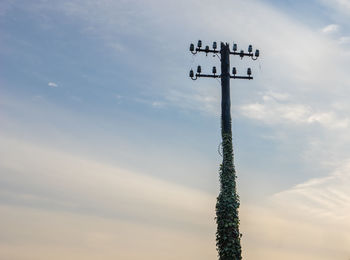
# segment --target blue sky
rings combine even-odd
[[[211,259],[216,257],[214,211],[219,184],[218,179],[220,131],[220,82],[213,80],[190,81],[188,71],[200,64],[204,71],[210,71],[213,65],[219,66],[218,58],[202,55],[192,56],[188,50],[190,43],[201,39],[205,45],[217,41],[237,42],[240,49],[252,44],[262,52],[259,61],[231,58],[231,64],[243,74],[248,66],[252,68],[254,81],[231,81],[234,148],[240,197],[243,240],[245,259],[348,259],[350,195],[346,187],[350,184],[349,114],[350,80],[347,69],[350,65],[350,2],[345,0],[281,1],[163,1],[83,0],[59,1],[41,0],[29,1],[3,0],[0,4],[0,201],[1,222],[0,257],[15,259],[83,259],[154,259]]]

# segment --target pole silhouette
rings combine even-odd
[[[220,54],[221,68],[221,75],[216,75],[216,67],[213,67],[212,74],[202,74],[201,67],[197,66],[197,73],[194,75],[192,68],[190,71],[190,77],[194,80],[201,77],[210,78],[221,78],[221,126],[223,162],[220,166],[220,192],[217,198],[216,209],[216,221],[217,225],[216,242],[219,260],[242,260],[241,235],[239,228],[239,216],[238,211],[240,204],[239,196],[237,192],[236,183],[236,173],[234,165],[232,139],[231,114],[230,85],[230,78],[253,80],[250,67],[247,71],[247,76],[236,76],[237,71],[235,67],[232,70],[232,75],[230,75],[230,55],[238,55],[242,58],[248,56],[255,60],[259,57],[259,50],[255,50],[255,57],[252,52],[252,46],[249,45],[247,54],[242,50],[237,53],[237,45],[233,43],[233,51],[230,51],[229,44],[221,42],[220,47],[220,51],[216,50],[217,46],[216,42],[213,43],[213,50],[208,47],[202,48],[202,42],[199,40],[196,50],[193,44],[190,45],[190,50],[194,55],[198,52],[213,53],[216,55]]]

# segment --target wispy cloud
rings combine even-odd
[[[347,161],[341,166],[326,176],[313,179],[297,185],[291,188],[273,195],[263,207],[247,206],[243,211],[242,224],[245,231],[245,239],[244,244],[255,249],[246,252],[248,259],[288,259],[315,260],[348,259],[350,255],[348,244],[350,240],[350,224],[349,220],[350,210],[350,192],[348,188],[350,184],[350,163]]]
[[[339,43],[342,44],[350,44],[350,36],[343,36],[339,38]]]
[[[322,30],[323,33],[328,33],[326,34],[334,33],[339,31],[339,25],[335,24],[332,24],[325,26]]]
[[[240,107],[241,112],[244,116],[261,121],[268,124],[290,124],[301,125],[317,123],[326,128],[345,129],[349,127],[349,118],[340,118],[332,111],[315,111],[312,107],[301,104],[297,104],[284,101],[289,99],[287,94],[269,94],[269,93],[262,96],[262,101],[258,103],[247,104]]]
[[[0,242],[1,256],[15,257],[23,258],[25,254],[38,254],[47,250],[52,253],[55,248],[60,247],[59,253],[52,259],[59,259],[64,256],[74,256],[70,250],[71,236],[78,239],[74,245],[75,250],[83,248],[80,258],[89,259],[89,253],[94,254],[94,250],[102,250],[108,259],[115,259],[116,254],[121,259],[156,259],[164,257],[165,251],[159,249],[160,244],[172,252],[174,259],[210,259],[215,256],[215,245],[212,240],[214,229],[214,215],[215,195],[210,194],[145,175],[65,153],[7,137],[0,136],[0,171],[1,179],[0,204],[2,237],[6,240],[6,244]],[[183,242],[192,237],[198,246],[186,246]],[[163,242],[149,243],[145,242],[150,236],[159,238]],[[30,246],[18,250],[18,241],[23,241]],[[130,254],[130,241],[139,249]],[[175,249],[181,244],[185,246],[177,254]],[[11,215],[21,213],[22,218],[12,218]],[[110,244],[110,248],[103,247],[102,241]],[[51,227],[48,231],[45,223],[52,223]],[[39,232],[28,232],[34,228]],[[10,238],[18,236],[15,242]],[[207,248],[204,250],[196,250],[200,247]],[[24,236],[25,231],[32,235]],[[63,229],[62,221],[67,224]],[[175,239],[180,241],[172,244]]]
[[[50,87],[54,88],[58,87],[58,84],[53,82],[49,82],[48,85]]]
[[[341,166],[339,167],[327,176],[323,177],[315,178],[300,184],[286,191],[274,195],[272,199],[276,202],[282,203],[278,206],[283,207],[283,204],[294,208],[297,214],[307,214],[310,218],[321,219],[324,221],[334,222],[346,220],[350,214],[350,192],[348,188],[350,184],[350,162],[346,162]],[[344,228],[350,229],[350,224],[344,226]]]
[[[134,217],[138,216],[142,219],[148,218],[150,222],[155,215],[168,221],[181,221],[190,222],[194,225],[203,225],[198,218],[202,214],[207,214],[211,211],[208,207],[212,201],[213,197],[205,193],[170,183],[148,176],[135,173],[115,167],[106,165],[72,156],[52,150],[39,147],[29,143],[25,143],[0,136],[2,147],[13,147],[6,152],[2,148],[0,151],[2,158],[0,162],[3,180],[9,182],[9,187],[27,185],[26,191],[7,188],[1,192],[3,200],[6,198],[24,205],[36,205],[40,207],[50,207],[67,211],[74,211],[79,212],[83,209],[87,210],[86,214],[126,217],[122,212],[133,212]],[[50,186],[50,191],[46,191],[40,183]],[[11,178],[7,178],[5,172],[12,172]],[[188,216],[182,220],[188,210],[193,216]],[[41,201],[42,196],[51,202]],[[17,158],[21,158],[21,164],[16,163]],[[65,190],[64,194],[60,194],[60,190]],[[110,208],[111,203],[115,206]],[[62,166],[56,168],[57,164]],[[44,168],[49,169],[44,172]]]

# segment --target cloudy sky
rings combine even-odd
[[[201,39],[206,46],[215,41],[236,42],[239,49],[246,49],[249,44],[261,50],[261,58],[257,61],[232,57],[231,64],[243,75],[248,66],[252,68],[254,81],[231,81],[234,150],[241,204],[240,214],[244,260],[350,260],[350,254],[350,106],[350,0],[279,1],[275,0],[222,0],[218,1],[196,0],[163,1],[159,0],[29,0],[1,0],[0,7],[0,258],[15,260],[98,259],[147,260],[162,259],[203,260],[216,259],[214,208],[219,185],[218,181],[220,130],[220,84],[216,79],[191,81],[188,77],[189,70],[200,64],[204,72],[220,64],[216,57],[201,55],[192,56],[188,50],[189,44]]]

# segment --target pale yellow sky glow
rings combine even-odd
[[[216,255],[214,238],[215,230],[214,213],[215,195],[202,192],[108,165],[11,138],[1,136],[0,161],[2,170],[12,174],[3,177],[9,185],[26,186],[22,192],[13,192],[9,189],[0,191],[3,202],[0,208],[1,218],[1,252],[3,259],[167,259],[214,259]],[[344,167],[329,177],[333,181],[314,180],[273,196],[263,205],[242,204],[241,212],[244,253],[247,259],[296,259],[307,260],[345,259],[349,251],[350,235],[349,208],[345,206],[349,203],[350,193],[345,187],[350,183],[349,179],[348,168]],[[339,187],[339,181],[344,188],[332,193],[334,187]],[[327,199],[330,193],[339,195],[332,200]]]

